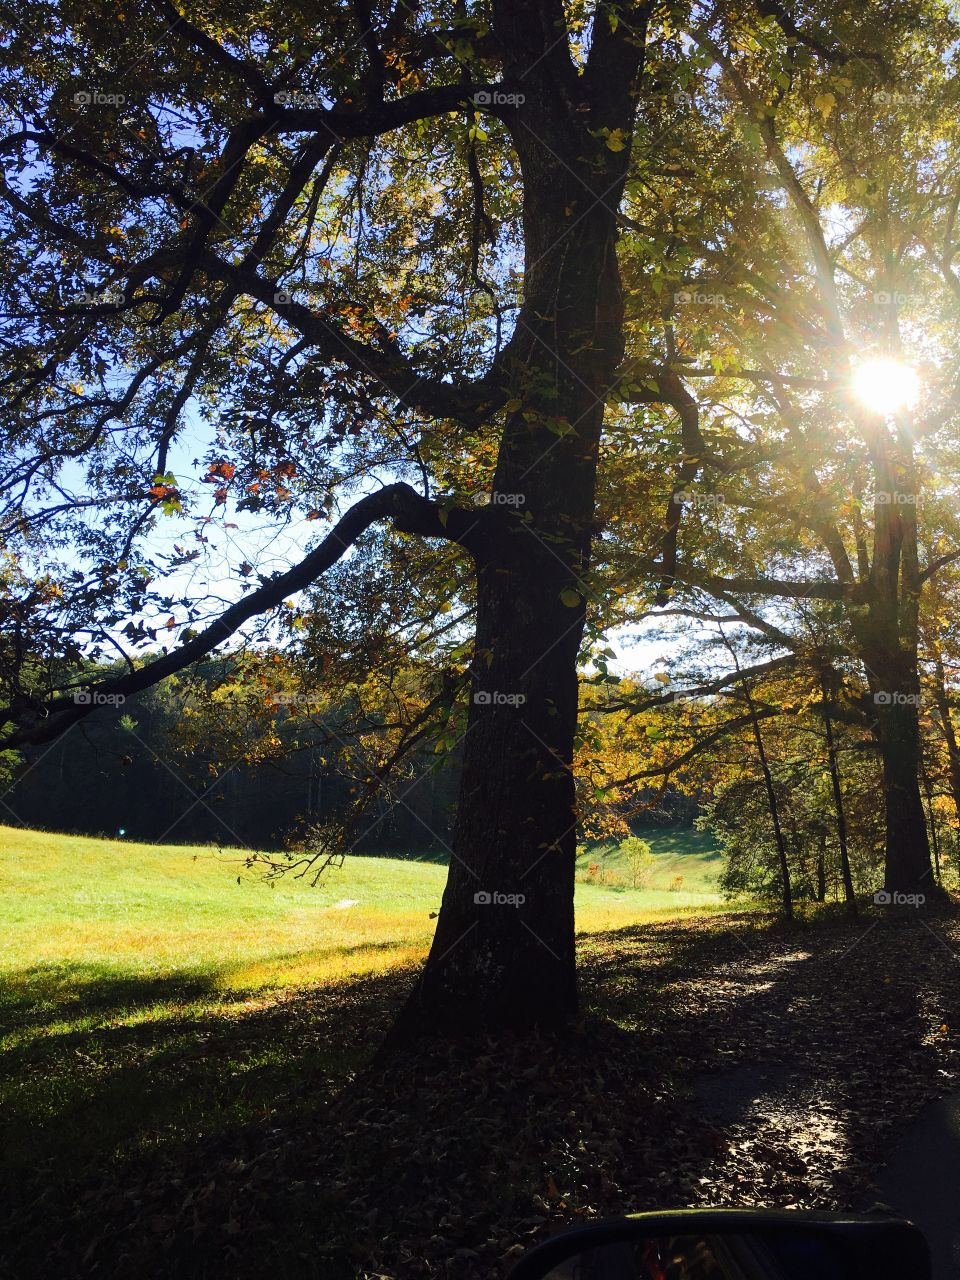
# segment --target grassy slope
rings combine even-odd
[[[683,886],[679,896],[688,898],[700,894],[715,895],[717,882],[722,866],[721,853],[714,839],[708,833],[687,829],[666,828],[641,833],[659,860],[649,880],[647,898],[653,893],[669,890],[671,879],[682,874]],[[605,866],[624,878],[627,874],[625,861],[618,848],[599,846],[578,858],[578,872],[584,870],[589,862],[602,861]],[[671,900],[678,895],[671,892]]]
[[[203,848],[139,845],[0,827],[0,1117],[0,1179],[44,1162],[59,1179],[92,1177],[103,1162],[267,1115],[291,1082],[332,1065],[348,1071],[368,1050],[348,1029],[323,1039],[307,1020],[284,1017],[291,993],[337,989],[349,1009],[350,984],[410,970],[427,951],[447,869],[434,861],[353,857],[318,888],[287,878],[272,886],[244,870],[238,856]],[[667,835],[658,844],[664,860],[646,891],[577,884],[578,927],[589,933],[718,907],[720,899],[711,886],[718,863],[702,837]],[[679,893],[665,888],[681,863],[686,885]]]
[[[150,846],[0,827],[0,969],[8,981],[40,981],[44,972],[55,985],[120,971],[155,976],[175,972],[213,974],[223,990],[246,990],[339,979],[408,963],[424,955],[434,926],[429,913],[438,909],[447,869],[435,862],[366,857],[351,857],[316,888],[288,877],[272,885],[243,869],[241,855],[185,846]],[[709,908],[719,901],[714,885],[720,859],[705,835],[667,832],[654,842],[661,861],[646,890],[577,884],[578,927],[588,931],[680,911]],[[685,879],[681,891],[669,891],[670,879],[681,872]],[[619,868],[616,854],[606,864]]]

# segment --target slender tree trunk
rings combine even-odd
[[[842,793],[841,778],[838,764],[833,725],[833,720],[830,710],[830,695],[825,671],[821,669],[820,678],[828,761],[834,803],[841,872],[846,910],[849,915],[855,916],[857,912],[849,856],[846,819]]]
[[[921,775],[927,806],[927,812],[934,863],[934,872],[937,883],[942,885],[939,838],[933,802],[933,790],[930,777],[925,765],[921,761]]]
[[[769,765],[754,701],[748,681],[743,678],[740,683],[751,723],[753,736],[763,778],[773,829],[781,880],[781,896],[783,913],[788,920],[793,918],[793,901],[788,858],[772,774]],[[721,639],[732,659],[736,670],[740,671],[740,664],[735,647],[725,634],[722,625],[718,627]]]
[[[817,882],[816,899],[819,903],[824,903],[826,896],[826,866],[825,862],[826,840],[826,833],[821,833],[816,863]]]
[[[754,740],[764,781],[773,828],[781,879],[782,908],[786,919],[793,919],[793,902],[788,857],[782,827],[774,784],[753,699],[745,681],[743,684],[748,710],[751,720]]]
[[[951,795],[956,813],[958,829],[960,827],[960,750],[946,686],[946,677],[942,656],[938,647],[934,647],[934,670],[933,691],[948,756],[948,767]]]

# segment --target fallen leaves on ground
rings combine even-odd
[[[36,1185],[18,1188],[9,1274],[195,1277],[317,1277],[348,1280],[500,1277],[531,1244],[572,1223],[633,1211],[697,1205],[751,1205],[865,1209],[878,1198],[873,1179],[895,1141],[925,1102],[957,1088],[960,924],[953,918],[882,919],[782,928],[745,914],[646,925],[580,939],[584,1014],[570,1035],[419,1044],[383,1073],[365,1069],[345,1075],[315,1065],[258,1121],[206,1140],[201,1134],[116,1159],[82,1187],[60,1187],[40,1169]],[[243,1034],[269,1042],[289,1019],[317,1052],[333,1038],[371,1052],[405,993],[410,974],[394,974],[335,990],[307,992],[245,1014]]]

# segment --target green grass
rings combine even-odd
[[[201,847],[136,844],[0,827],[0,971],[6,979],[70,998],[73,987],[93,977],[200,975],[223,992],[261,990],[343,979],[412,962],[424,954],[433,931],[431,915],[440,904],[447,869],[435,861],[357,856],[330,870],[317,888],[288,876],[271,884],[243,867],[242,856]],[[718,905],[719,856],[707,837],[698,833],[666,831],[652,840],[659,862],[647,889],[577,884],[578,928],[592,932],[614,917],[622,923]],[[622,871],[618,854],[605,857],[606,865]],[[683,874],[681,891],[669,890],[670,879]]]
[[[242,856],[201,848],[126,843],[0,827],[0,1179],[11,1188],[40,1170],[64,1185],[86,1180],[138,1153],[207,1135],[251,1119],[263,1121],[293,1084],[313,1074],[339,1075],[357,1065],[385,1026],[351,1027],[350,992],[356,983],[387,982],[418,964],[429,945],[447,871],[438,861],[354,856],[316,887],[287,877],[272,885],[243,868]],[[720,861],[705,836],[665,832],[652,839],[660,861],[648,890],[577,883],[578,930],[590,933],[722,906],[714,885]],[[667,887],[676,873],[685,876],[680,892]]]
[[[670,891],[670,900],[680,899],[687,901],[705,894],[708,901],[695,904],[707,906],[716,901],[717,883],[722,867],[722,856],[715,840],[707,833],[685,828],[663,828],[639,833],[649,843],[657,860],[643,897],[644,905],[652,905],[652,895]],[[599,844],[591,847],[578,858],[578,873],[585,872],[588,862],[598,862],[622,878],[629,880],[625,859],[615,844]],[[683,886],[679,892],[670,890],[671,882],[676,876],[683,876]]]

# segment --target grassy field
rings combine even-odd
[[[252,991],[333,981],[410,964],[424,955],[434,928],[431,913],[439,908],[447,868],[434,861],[357,856],[330,870],[317,888],[287,876],[271,884],[243,867],[240,856],[201,847],[147,845],[0,828],[0,969],[7,988],[51,999],[76,999],[83,987],[98,978],[200,976],[222,991]],[[713,906],[721,902],[715,886],[720,857],[707,837],[698,833],[667,831],[653,842],[659,861],[646,889],[577,883],[577,928],[587,932]],[[618,854],[603,859],[614,872],[623,870]],[[677,873],[685,880],[679,891],[668,888]],[[598,855],[580,858],[580,873]]]
[[[693,905],[706,905],[715,900],[717,882],[722,866],[721,852],[710,834],[693,830],[669,828],[643,833],[658,861],[641,898],[645,905],[650,903],[652,896],[670,890],[671,880],[681,875],[684,882],[680,891],[671,891],[669,901],[698,899]],[[597,861],[623,879],[629,879],[625,860],[616,845],[599,845],[578,857],[578,874],[582,875],[588,863]],[[708,895],[709,902],[700,904],[699,895]]]
[[[272,885],[244,869],[240,856],[205,848],[154,846],[0,828],[0,1185],[20,1189],[41,1172],[67,1195],[117,1161],[267,1116],[291,1083],[317,1073],[348,1072],[369,1052],[370,1036],[352,1035],[348,1017],[334,1037],[321,1035],[311,1010],[335,996],[348,1011],[352,984],[389,979],[412,969],[428,949],[447,869],[435,861],[354,856],[316,887],[287,878]],[[577,883],[577,929],[587,934],[719,907],[718,855],[702,835],[667,832],[653,842],[660,861],[647,889]],[[677,873],[685,878],[680,891],[667,887]]]

